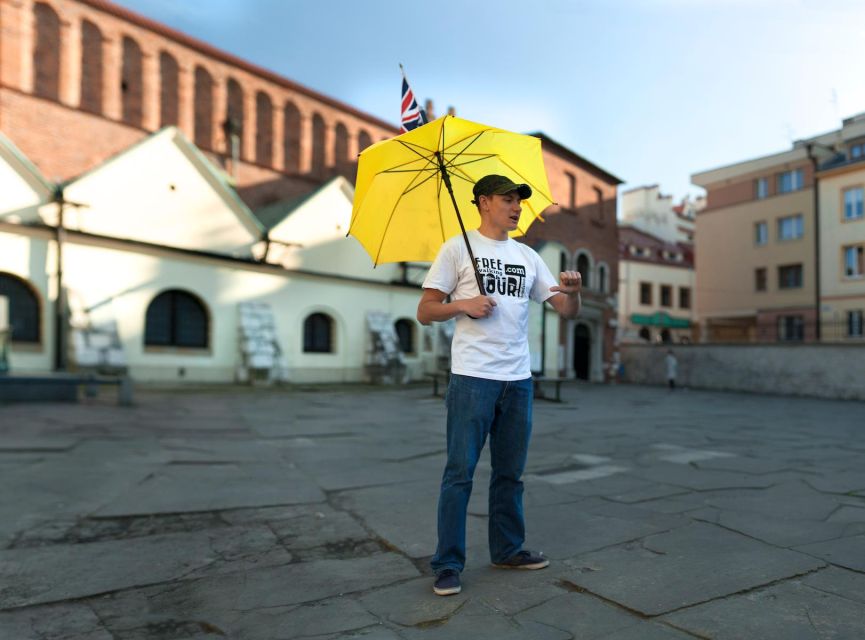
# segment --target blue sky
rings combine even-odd
[[[398,123],[401,62],[419,99],[433,98],[439,116],[451,104],[461,117],[525,133],[540,130],[624,180],[623,189],[656,183],[676,198],[702,191],[689,183],[691,173],[787,149],[793,140],[838,128],[842,118],[865,111],[865,0],[530,0],[399,2],[392,0],[118,0],[120,4],[390,122]]]

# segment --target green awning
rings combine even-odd
[[[679,329],[689,328],[691,324],[690,320],[686,318],[675,318],[664,312],[657,312],[650,315],[636,314],[632,314],[630,319],[633,324],[640,325]]]

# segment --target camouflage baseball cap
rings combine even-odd
[[[502,175],[490,174],[477,181],[473,188],[473,193],[476,199],[471,202],[476,204],[478,196],[502,195],[513,192],[517,192],[521,199],[527,199],[531,197],[532,193],[532,189],[526,184],[519,184]]]

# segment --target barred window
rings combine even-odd
[[[333,320],[327,314],[321,313],[313,313],[306,318],[304,322],[304,340],[303,351],[309,353],[333,353]]]
[[[204,305],[196,296],[181,290],[168,290],[155,297],[147,308],[145,322],[145,346],[164,346],[198,348],[208,348],[209,338],[208,314]]]
[[[778,316],[778,337],[779,341],[804,341],[804,318],[800,315]]]
[[[415,352],[415,341],[414,337],[415,329],[415,324],[411,320],[405,319],[398,319],[394,325],[397,336],[400,349],[403,353],[410,354]]]
[[[9,320],[11,332],[12,342],[35,343],[40,343],[40,305],[37,296],[26,281],[16,276],[5,273],[0,273],[0,296],[8,298]]]

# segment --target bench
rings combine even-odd
[[[115,377],[90,374],[75,374],[58,373],[42,375],[0,375],[0,402],[77,402],[79,388],[84,387],[85,397],[96,397],[99,386],[116,386],[118,391],[118,404],[122,406],[131,406],[133,402],[132,380],[127,376]]]
[[[561,384],[571,379],[564,377],[557,377],[533,376],[534,388],[534,398],[546,400],[559,403],[563,402],[561,398]],[[550,385],[554,385],[555,394],[554,397],[549,397],[544,393],[544,388]]]
[[[443,397],[444,393],[439,394],[439,379],[443,381],[445,390],[449,381],[450,375],[450,371],[437,371],[426,376],[432,379],[433,389],[433,396],[439,397]]]
[[[571,379],[562,377],[551,377],[533,376],[534,398],[541,399],[561,403],[561,384]],[[439,385],[441,381],[446,389],[450,376],[450,372],[446,371],[439,371],[426,375],[432,380],[433,388],[433,395],[440,398],[445,393],[439,393]],[[550,384],[554,385],[555,392],[554,397],[548,397],[544,392],[544,387]]]

